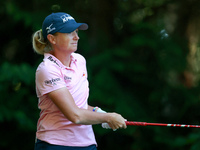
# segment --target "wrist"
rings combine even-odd
[[[93,108],[93,112],[98,112],[96,111],[100,108],[96,106],[96,107]]]
[[[111,113],[107,113],[106,117],[105,118],[105,122],[109,124],[111,122],[112,118],[112,117]]]
[[[92,111],[94,112],[103,113],[107,113],[107,112],[96,106],[97,107],[94,107]]]

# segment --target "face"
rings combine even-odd
[[[59,50],[65,52],[69,52],[71,53],[76,51],[77,49],[79,37],[78,34],[78,29],[70,33],[56,33],[49,38],[48,38],[50,42],[51,42],[54,49],[55,50]],[[48,36],[50,36],[49,34]]]

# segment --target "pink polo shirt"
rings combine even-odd
[[[41,108],[40,117],[38,121],[36,136],[39,140],[45,141],[51,144],[69,146],[77,146],[82,147],[91,145],[96,143],[94,133],[91,125],[81,125],[75,124],[68,120],[47,95],[47,93],[51,92],[60,88],[67,87],[73,98],[76,104],[79,108],[86,109],[88,108],[88,104],[87,99],[88,101],[89,90],[87,77],[86,62],[83,56],[79,55],[81,54],[73,53],[71,55],[71,63],[69,68],[65,66],[55,57],[49,53],[45,53],[43,61],[38,67],[36,73],[36,90],[39,101],[38,106],[40,110]]]

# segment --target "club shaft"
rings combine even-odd
[[[161,126],[176,127],[181,127],[196,128],[200,128],[200,125],[192,125],[178,124],[171,124],[157,123],[153,123],[141,122],[127,121],[126,120],[126,125],[139,126]]]

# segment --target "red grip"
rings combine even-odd
[[[130,121],[126,121],[126,125],[140,126],[146,126],[146,122],[136,122]]]

